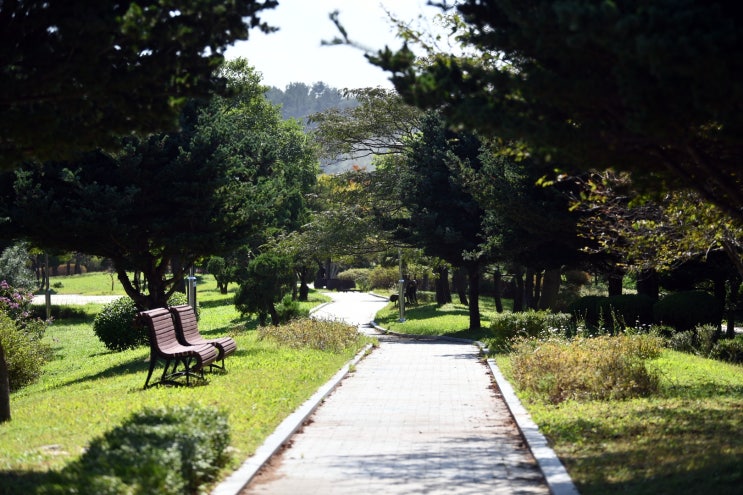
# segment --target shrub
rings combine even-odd
[[[282,300],[280,304],[275,308],[279,317],[279,321],[282,323],[286,323],[292,320],[299,318],[300,316],[307,316],[306,311],[304,315],[299,301],[293,300],[291,295],[287,295]]]
[[[138,310],[133,300],[128,297],[122,297],[105,305],[95,318],[93,324],[94,333],[104,344],[107,349],[118,352],[148,344],[148,332],[146,326],[136,321]]]
[[[691,330],[700,325],[708,324],[719,325],[722,317],[722,309],[715,297],[703,291],[684,291],[668,295],[654,304],[653,311],[655,321],[672,327],[679,331]]]
[[[103,343],[107,349],[117,352],[131,349],[148,344],[149,338],[147,327],[138,321],[138,310],[133,300],[128,297],[122,297],[105,305],[95,318],[93,324],[94,333]],[[187,298],[183,293],[175,292],[168,300],[169,307],[188,303]],[[198,306],[196,312],[198,318]]]
[[[282,345],[294,348],[311,348],[324,351],[339,352],[356,343],[360,339],[357,327],[339,321],[317,320],[310,318],[300,318],[283,325],[259,327],[259,339],[270,339]]]
[[[648,370],[645,361],[659,356],[662,349],[661,338],[646,335],[622,335],[614,337],[578,338],[574,340],[554,339],[549,340],[521,339],[514,345],[512,360],[514,378],[520,388],[527,390],[552,403],[559,403],[566,400],[612,400],[651,395],[659,389],[659,378],[657,374]]]
[[[0,310],[0,343],[3,347],[8,373],[9,386],[12,392],[35,381],[41,374],[43,366],[51,356],[52,352],[50,347],[41,340],[43,336],[46,325],[42,320],[30,320],[26,321],[23,328],[19,327],[17,322]]]
[[[737,335],[732,339],[721,339],[715,344],[710,353],[710,357],[720,360],[732,363],[743,364],[743,335]]]
[[[352,281],[360,290],[365,292],[371,290],[371,270],[367,268],[352,268],[344,271],[338,274],[337,278],[341,280]]]
[[[185,494],[198,493],[202,486],[213,479],[221,466],[225,465],[227,459],[226,450],[229,444],[229,434],[226,414],[212,409],[191,406],[154,409],[146,409],[134,414],[120,426],[93,440],[81,458],[68,466],[61,472],[55,484],[46,489],[45,493],[108,494],[133,493],[154,494]]]
[[[485,340],[490,350],[494,352],[506,352],[510,350],[512,342],[518,337],[530,338],[545,337],[552,335],[564,335],[568,333],[571,323],[571,315],[563,313],[553,313],[546,311],[527,311],[525,312],[507,312],[498,314],[492,319],[490,328],[494,337]]]
[[[370,280],[371,289],[379,289],[388,290],[397,287],[400,277],[400,272],[398,267],[388,267],[376,266],[371,271],[369,276]]]
[[[573,302],[568,310],[577,321],[584,321],[587,327],[603,332],[605,331],[614,334],[628,327],[633,327],[651,324],[653,320],[653,299],[645,295],[626,294],[617,296],[585,296]]]

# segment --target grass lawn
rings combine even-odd
[[[225,474],[237,467],[255,450],[283,419],[308,398],[363,346],[361,339],[356,347],[337,354],[312,350],[294,350],[257,339],[254,323],[247,328],[232,304],[233,293],[222,295],[216,291],[216,284],[206,282],[199,289],[201,312],[200,329],[206,337],[232,335],[238,343],[238,351],[227,359],[227,373],[207,373],[209,385],[186,387],[158,387],[142,390],[147,373],[149,349],[145,347],[118,353],[109,352],[92,332],[92,316],[101,306],[86,305],[87,317],[74,320],[60,320],[49,328],[45,337],[54,348],[55,359],[47,364],[39,382],[11,394],[12,421],[0,426],[0,493],[33,494],[47,479],[46,470],[60,468],[79,455],[92,438],[119,425],[131,413],[147,406],[195,404],[220,408],[228,413],[231,431],[231,445],[236,451]],[[319,304],[328,298],[312,291],[312,305]]]
[[[518,395],[564,464],[582,495],[627,494],[694,494],[698,493],[743,494],[743,367],[667,350],[651,364],[662,373],[662,391],[657,397],[619,401],[568,402],[557,405],[546,404],[517,390]],[[403,333],[481,338],[486,336],[490,317],[495,311],[491,301],[485,300],[481,307],[483,331],[467,332],[468,316],[465,306],[451,303],[440,308],[429,304],[406,308],[406,322],[398,322],[399,312],[391,304],[379,313],[376,322],[385,328]],[[511,382],[509,356],[501,355],[496,358],[497,364]]]

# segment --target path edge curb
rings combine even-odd
[[[256,449],[255,453],[243,462],[241,466],[216,486],[209,494],[214,495],[236,495],[246,487],[264,465],[302,426],[326,398],[350,372],[351,368],[360,362],[376,346],[368,344],[360,351],[327,382],[322,386],[307,400],[291,414],[281,422],[272,434],[268,436],[262,445]]]

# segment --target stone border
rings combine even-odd
[[[236,495],[245,488],[268,460],[297,432],[323,401],[349,373],[351,368],[360,362],[373,348],[373,344],[367,344],[355,357],[340,370],[313,395],[283,421],[255,452],[235,471],[231,475],[221,482],[211,491],[211,495]]]

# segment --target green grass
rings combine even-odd
[[[642,495],[690,493],[740,494],[743,483],[743,367],[666,350],[652,363],[661,373],[661,391],[654,397],[626,400],[577,402],[571,401],[550,405],[517,389],[517,394],[564,464],[582,495],[627,494]],[[390,304],[378,314],[376,321],[383,327],[399,332],[426,335],[443,335],[481,338],[488,331],[467,332],[468,316],[464,306],[452,303],[441,308],[429,304],[406,308],[406,322],[398,323],[399,311]],[[500,354],[495,361],[513,384],[509,356]],[[482,327],[487,328],[495,307],[487,300],[482,306]]]
[[[92,272],[76,275],[50,277],[50,289],[53,294],[60,294],[101,295],[125,295],[124,290],[115,273],[111,274],[104,272]]]
[[[207,373],[209,383],[203,386],[142,388],[148,368],[148,348],[143,348],[117,353],[108,352],[92,332],[92,317],[101,306],[86,305],[87,317],[54,323],[45,337],[54,348],[56,358],[48,364],[40,381],[11,395],[12,421],[0,426],[0,493],[32,493],[45,482],[48,469],[59,469],[79,455],[91,439],[118,425],[133,412],[146,407],[192,404],[220,408],[228,412],[231,431],[231,446],[237,451],[226,471],[235,468],[253,452],[285,417],[309,397],[361,348],[363,341],[353,348],[337,353],[283,347],[266,340],[258,340],[253,320],[246,326],[232,305],[233,294],[222,295],[205,283],[199,295],[201,310],[200,329],[205,336],[232,335],[238,343],[238,351],[227,359],[227,373]],[[322,298],[312,292],[313,304],[318,304]]]
[[[482,330],[473,332],[469,330],[469,315],[467,306],[456,303],[450,303],[439,307],[434,303],[423,303],[416,305],[405,305],[405,322],[399,322],[399,308],[390,303],[378,313],[375,321],[380,326],[391,331],[418,335],[458,337],[462,338],[479,339],[489,335],[488,330],[492,316],[497,314],[493,298],[482,298],[480,302],[481,325]]]

